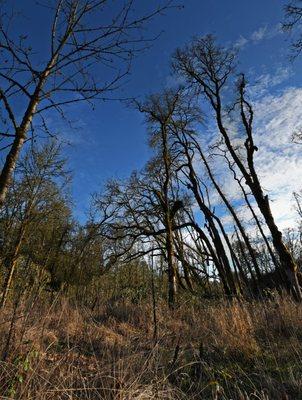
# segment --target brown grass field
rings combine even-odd
[[[263,400],[302,399],[302,308],[290,300],[280,298],[267,302],[237,303],[218,302],[213,304],[194,305],[187,303],[171,312],[165,305],[157,305],[157,339],[154,338],[154,326],[152,308],[149,304],[137,305],[123,301],[98,305],[93,312],[86,308],[69,304],[67,300],[57,297],[52,304],[40,302],[28,308],[20,307],[15,313],[9,308],[2,312],[0,329],[2,354],[0,369],[0,381],[1,399],[118,399],[122,400],[165,399],[259,399]]]

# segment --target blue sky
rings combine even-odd
[[[212,33],[223,43],[236,44],[239,50],[239,69],[245,72],[252,81],[261,80],[255,92],[259,104],[272,95],[274,100],[289,88],[299,88],[301,83],[301,61],[292,64],[288,62],[289,48],[288,37],[280,32],[280,23],[283,17],[283,1],[277,0],[183,0],[184,8],[180,10],[169,10],[165,15],[158,18],[148,27],[150,34],[163,31],[160,37],[151,48],[136,59],[127,82],[117,95],[143,97],[152,92],[159,90],[170,83],[169,70],[170,57],[176,47],[181,46],[189,42],[192,37]],[[99,191],[104,182],[111,177],[125,177],[134,169],[140,169],[149,156],[145,129],[142,118],[137,112],[116,101],[96,104],[95,111],[84,105],[75,107],[71,111],[72,118],[77,129],[73,130],[55,119],[54,123],[60,127],[60,135],[71,143],[64,149],[69,161],[69,166],[73,171],[73,193],[76,216],[83,220],[89,204],[89,196],[92,192]],[[46,33],[47,23],[39,24],[41,20],[46,21],[47,17],[44,10],[34,4],[35,0],[18,0],[23,7],[27,16],[30,4],[32,12],[28,17],[26,25],[37,47],[43,49],[43,33]],[[139,0],[138,5],[150,4],[149,0]]]

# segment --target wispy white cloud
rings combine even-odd
[[[248,89],[254,112],[254,140],[259,150],[255,154],[255,163],[263,187],[271,202],[272,211],[280,228],[284,229],[294,226],[297,221],[297,215],[294,207],[293,192],[302,190],[302,145],[293,143],[292,136],[294,132],[302,129],[302,88],[284,86],[285,81],[292,75],[292,68],[279,66],[274,73],[263,74],[256,79],[256,83]],[[227,166],[222,157],[215,156],[211,162],[216,175],[224,191],[237,207],[242,219],[248,222],[251,218],[251,214],[247,207],[242,205],[243,196],[241,190]],[[237,125],[234,121],[228,121],[228,129],[238,146],[242,145],[244,138]],[[232,224],[232,219],[221,205],[221,200],[217,194],[212,196],[213,202],[220,210],[227,224]],[[219,135],[217,128],[211,125],[209,128],[211,140],[207,144],[212,145]],[[214,153],[220,153],[216,149]],[[255,210],[259,213],[255,205]],[[206,143],[204,138],[204,147]]]
[[[254,134],[254,140],[259,150],[255,155],[255,160],[256,168],[259,174],[262,185],[271,200],[272,211],[280,228],[283,229],[294,226],[297,216],[293,206],[293,192],[298,191],[302,189],[302,146],[292,142],[291,138],[292,134],[302,123],[302,88],[296,88],[292,87],[284,90],[280,93],[276,95],[266,95],[254,102],[255,133]],[[224,177],[223,181],[224,189],[234,201],[238,201],[242,196],[238,187],[231,175],[224,172]],[[250,218],[250,213],[246,208],[242,207],[240,211],[242,217],[247,220]]]
[[[250,37],[251,40],[255,42],[257,42],[263,40],[266,36],[268,32],[268,27],[266,26],[262,26],[257,30],[252,33]]]
[[[250,36],[246,36],[240,35],[238,39],[234,42],[234,47],[240,49],[244,47],[249,44],[256,44],[264,40],[272,39],[273,38],[278,35],[282,33],[281,24],[276,24],[278,25],[271,26],[265,25],[260,27],[249,35]]]
[[[302,88],[288,88],[280,94],[275,96],[271,95],[265,97],[255,103],[255,115],[257,115],[255,140],[259,146],[259,151],[256,158],[256,164],[260,172],[263,186],[267,189],[272,201],[272,209],[283,229],[292,225],[297,218],[292,206],[292,192],[302,189],[302,146],[292,143],[291,138],[293,132],[297,127],[301,126],[302,116]]]
[[[253,84],[249,85],[248,90],[248,94],[253,100],[257,100],[270,93],[272,89],[289,79],[293,72],[292,68],[288,66],[279,66],[274,73],[264,73],[259,76],[255,78]]]
[[[235,42],[234,45],[235,48],[240,49],[244,47],[248,43],[248,39],[245,37],[241,35],[240,36]]]

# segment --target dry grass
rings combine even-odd
[[[165,399],[273,399],[302,399],[302,307],[287,299],[258,303],[230,303],[205,304],[197,306],[186,304],[172,312],[163,305],[158,305],[158,341],[153,340],[152,309],[147,305],[135,305],[125,302],[101,305],[92,312],[86,308],[73,306],[61,298],[52,305],[39,303],[26,312],[24,306],[18,310],[7,357],[0,365],[0,399],[118,399],[122,400]],[[12,310],[6,309],[0,316],[1,348],[4,348],[10,325]]]

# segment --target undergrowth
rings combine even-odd
[[[92,311],[88,308],[75,305],[62,298],[58,298],[51,304],[41,301],[29,307],[19,306],[12,323],[13,309],[7,307],[1,314],[0,334],[1,338],[2,358],[0,365],[0,389],[1,399],[118,399],[122,400],[165,399],[228,399],[239,400],[258,399],[265,400],[302,399],[302,308],[290,300],[280,298],[267,302],[226,302],[191,304],[187,303],[171,311],[163,304],[158,304],[156,312],[157,337],[154,337],[154,321],[152,307],[147,304],[135,304],[125,301],[108,302],[99,305]]]

